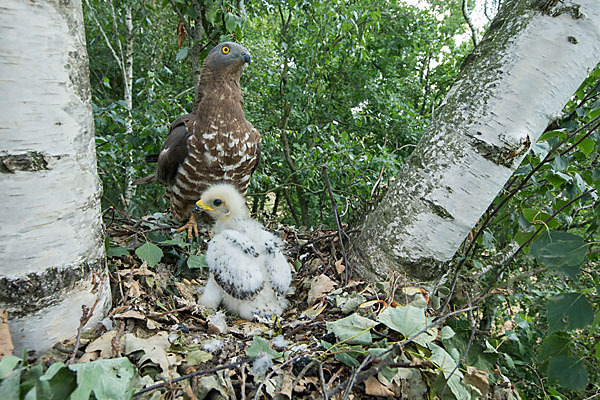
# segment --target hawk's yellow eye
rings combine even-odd
[[[222,49],[222,53],[225,54],[229,53],[230,50],[228,46],[223,46]]]

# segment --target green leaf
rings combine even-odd
[[[456,366],[456,363],[449,353],[441,347],[433,343],[429,343],[427,346],[432,352],[432,356],[430,357],[430,361],[437,365],[441,370],[447,379],[451,374],[456,375],[462,379],[462,373],[458,369],[454,370]]]
[[[550,218],[550,214],[534,209],[522,209],[523,215],[530,224],[539,223],[545,221]],[[555,219],[548,221],[547,225],[551,228],[555,227],[559,224]]]
[[[252,344],[246,349],[246,357],[256,357],[261,353],[265,353],[269,355],[273,358],[279,358],[284,354],[273,350],[270,346],[269,342],[265,339],[257,335],[254,335]]]
[[[588,373],[583,364],[582,360],[567,356],[559,356],[557,357],[553,357],[550,361],[547,374],[550,382],[556,382],[565,388],[574,389],[582,389],[588,384]]]
[[[372,344],[372,336],[369,329],[378,324],[374,321],[354,313],[346,317],[333,322],[327,322],[326,325],[328,332],[333,332],[339,340],[354,344]]]
[[[594,316],[594,312],[592,307],[584,295],[580,293],[566,293],[551,297],[546,304],[547,309],[548,333],[553,333],[560,330],[580,329],[592,323]]]
[[[61,362],[56,362],[50,366],[44,375],[39,378],[39,390],[41,398],[54,400],[67,399],[72,392],[76,389],[77,385],[76,378],[76,374]]]
[[[539,350],[538,355],[538,360],[542,362],[546,361],[552,357],[559,356],[565,356],[569,355],[569,348],[570,342],[567,338],[554,334],[546,337],[543,342]]]
[[[204,362],[211,360],[214,356],[212,354],[206,351],[200,350],[194,350],[189,353],[186,358],[186,362],[190,365],[197,365]]]
[[[189,47],[185,46],[186,47],[182,47],[178,52],[176,56],[176,61],[180,61],[186,58],[188,54],[189,50]]]
[[[579,267],[584,263],[587,258],[588,244],[580,236],[566,232],[552,231],[545,231],[535,240],[530,249],[530,254],[535,258],[537,262],[546,266],[551,269],[554,269],[567,274],[571,277],[575,277],[579,271]]]
[[[589,156],[594,149],[595,145],[595,141],[594,140],[590,138],[586,138],[577,146],[580,151],[587,157]]]
[[[598,342],[597,344],[596,342],[595,350],[596,358],[597,358],[599,362],[600,360],[600,342]]]
[[[554,161],[553,159],[552,165],[555,171],[562,171],[568,167],[568,160],[564,157],[559,154],[558,154],[554,156]]]
[[[135,250],[135,254],[142,260],[147,262],[149,266],[155,266],[161,259],[163,255],[163,251],[159,247],[154,244],[150,242],[146,242],[145,244]]]
[[[122,358],[99,360],[93,362],[73,364],[68,367],[71,370],[77,372],[77,381],[78,387],[70,396],[70,400],[88,400],[92,393],[97,400],[122,399],[131,398],[135,390],[137,383],[137,371],[134,365],[126,358]]]
[[[380,314],[377,320],[395,331],[399,332],[407,338],[412,337],[427,326],[429,322],[423,309],[409,306],[403,307],[389,307]],[[436,328],[431,328],[430,330],[419,335],[413,340],[422,345],[432,341],[436,338],[437,332]]]
[[[230,13],[228,13],[225,18],[226,22],[226,28],[228,32],[232,32],[234,31],[237,24],[237,18],[233,15]]]
[[[207,267],[207,263],[205,257],[203,254],[198,256],[192,255],[189,256],[187,262],[188,268],[193,269],[198,269],[205,268]]]
[[[17,365],[21,360],[22,359],[11,354],[9,354],[5,356],[0,360],[0,379],[3,379],[10,374]]]
[[[520,245],[518,246],[522,246],[533,236],[534,232],[518,232],[514,237],[515,242],[516,242]]]
[[[129,256],[130,254],[128,249],[120,247],[109,247],[106,253],[107,257],[112,258],[110,257],[114,257]]]

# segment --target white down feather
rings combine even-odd
[[[214,228],[215,235],[208,245],[206,256],[209,272],[209,276],[204,292],[199,301],[203,305],[215,309],[222,303],[231,312],[249,321],[256,316],[280,315],[287,306],[285,295],[289,288],[292,278],[290,267],[283,252],[283,242],[273,234],[265,230],[262,225],[250,218],[242,195],[230,184],[219,184],[211,187],[203,193],[197,205],[203,208],[216,222]],[[215,200],[221,200],[220,204],[216,205]]]

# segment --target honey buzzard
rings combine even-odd
[[[209,186],[218,182],[229,182],[244,195],[247,190],[250,178],[258,163],[260,150],[260,134],[245,117],[243,106],[243,97],[240,87],[240,78],[246,64],[251,62],[249,51],[240,45],[232,42],[224,42],[214,47],[204,60],[196,93],[196,101],[192,112],[175,120],[171,126],[157,161],[156,181],[166,185],[172,214],[179,221],[188,221],[179,231],[187,229],[189,239],[192,233],[197,237],[198,233],[192,208],[204,190]]]
[[[218,184],[208,188],[197,203],[198,208],[205,210],[215,221],[214,230],[215,235],[208,245],[206,256],[209,272],[209,277],[199,303],[210,308],[217,308],[222,302],[229,311],[249,320],[257,316],[268,317],[281,314],[287,306],[285,295],[289,288],[292,278],[291,269],[283,252],[283,242],[273,234],[265,230],[262,225],[250,218],[243,197],[231,184]]]

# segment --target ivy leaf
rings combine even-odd
[[[56,362],[50,366],[44,375],[39,378],[39,393],[41,398],[56,400],[69,398],[69,396],[77,387],[76,374],[61,362]]]
[[[378,324],[374,321],[354,313],[346,317],[333,322],[327,322],[326,325],[328,332],[333,332],[339,340],[354,344],[372,344],[372,336],[370,332],[370,328]]]
[[[592,307],[584,295],[580,293],[566,293],[560,295],[554,296],[548,300],[546,305],[547,309],[548,333],[553,333],[557,331],[583,328],[592,323],[594,316],[594,312]]]
[[[430,361],[437,365],[444,374],[444,376],[448,379],[451,373],[452,373],[460,378],[464,375],[457,369],[455,371],[456,363],[449,353],[441,347],[433,343],[429,343],[428,346],[432,353]]]
[[[121,358],[93,361],[95,362],[73,364],[68,367],[71,370],[77,372],[77,389],[73,392],[69,398],[73,400],[88,400],[93,392],[96,400],[124,398],[130,398],[135,390],[137,383],[137,371],[134,365],[126,358]]]
[[[130,254],[128,249],[121,247],[109,247],[106,253],[106,254],[108,258],[115,257],[129,256]]]
[[[252,344],[246,349],[246,357],[256,357],[261,353],[265,353],[275,359],[279,358],[284,354],[273,350],[270,346],[269,342],[265,339],[258,336],[254,336]]]
[[[361,353],[350,351],[346,351],[347,347],[339,347],[339,351],[333,352],[334,356],[337,360],[350,367],[356,367],[360,365],[357,359],[353,356]],[[320,345],[327,350],[332,347],[332,344],[322,340]],[[356,350],[361,350],[360,345]]]
[[[545,231],[534,242],[531,246],[530,250],[530,254],[535,258],[537,262],[546,266],[551,269],[554,269],[566,274],[575,279],[579,269],[587,258],[588,244],[580,236],[566,232],[552,231]]]
[[[193,269],[198,269],[205,268],[207,267],[207,263],[205,257],[205,255],[200,255],[198,256],[194,255],[190,255],[188,258],[187,262],[188,268]]]
[[[567,356],[559,356],[551,359],[548,368],[548,377],[551,382],[556,382],[562,386],[571,389],[582,389],[588,384],[588,373],[583,364],[582,360]]]
[[[407,338],[411,337],[425,328],[428,324],[428,320],[423,309],[418,308],[411,306],[407,306],[403,307],[397,307],[395,308],[389,307],[380,314],[377,320],[395,331],[399,332]],[[414,341],[422,345],[423,345],[434,340],[437,334],[437,330],[433,328],[426,332],[424,332],[414,339]]]
[[[145,244],[135,250],[135,254],[142,260],[147,262],[149,266],[155,266],[161,259],[163,255],[163,251],[159,247],[154,244],[150,242],[146,242]]]

